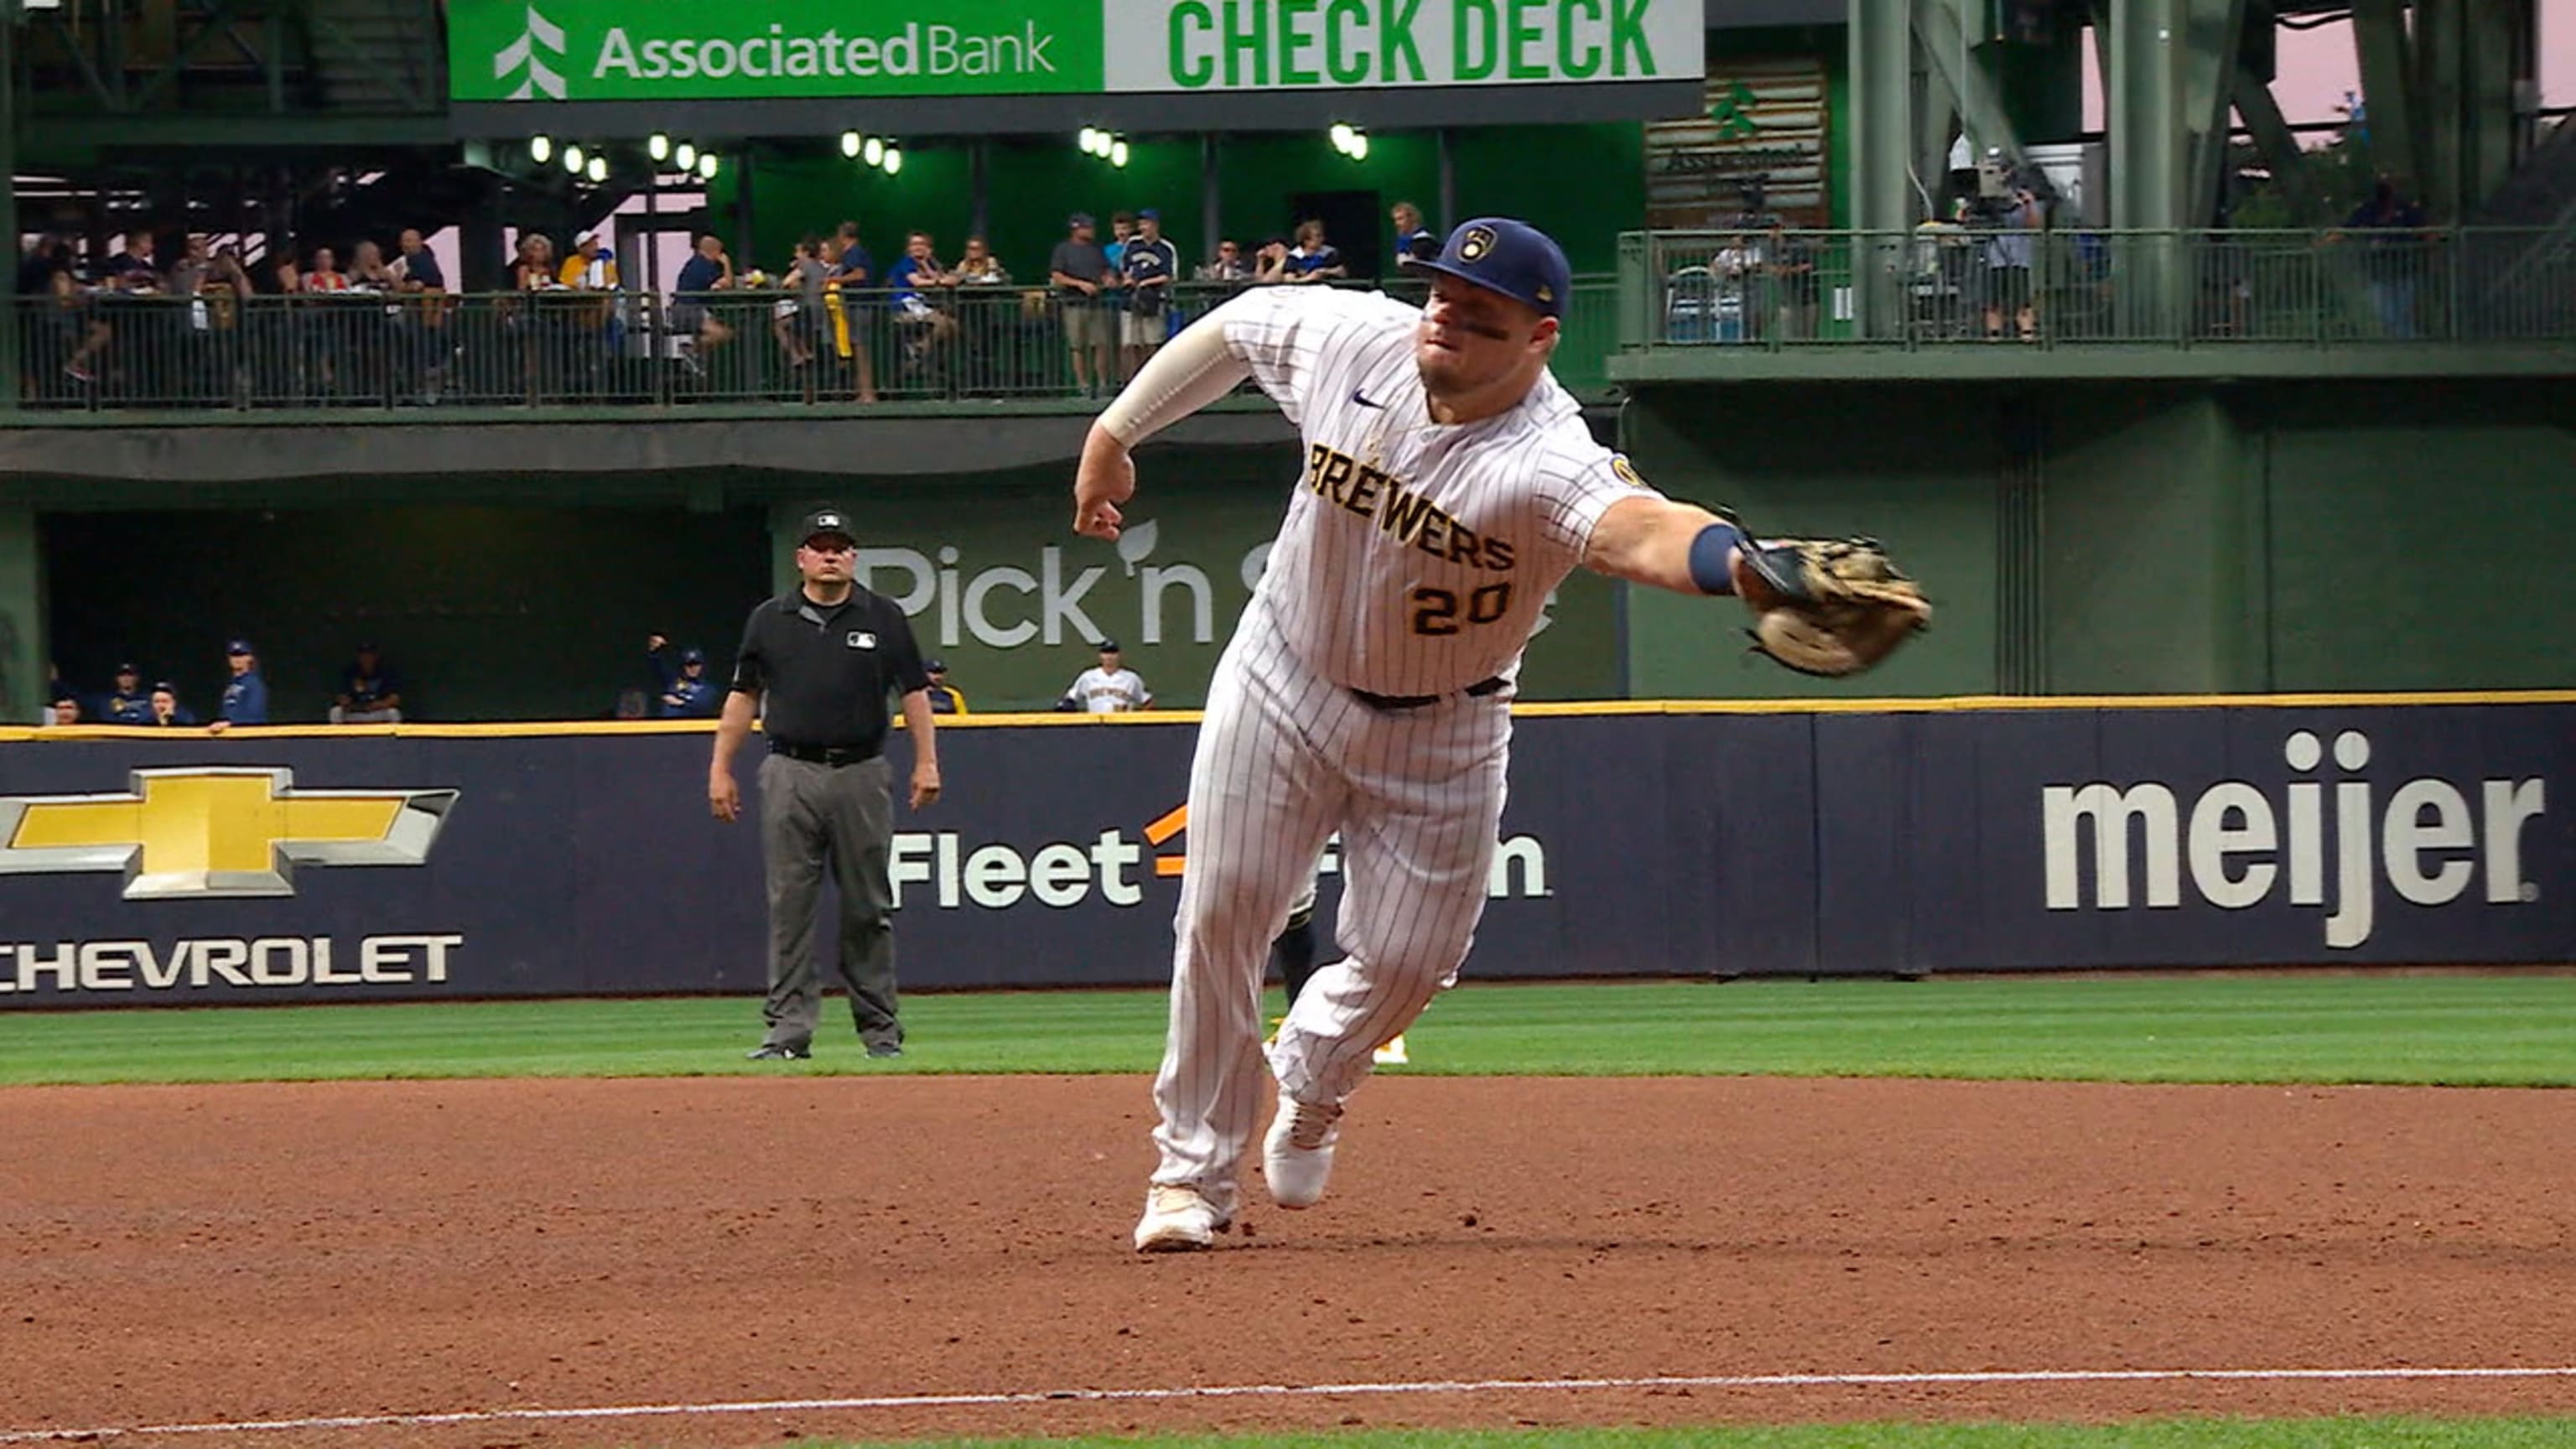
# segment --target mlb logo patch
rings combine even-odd
[[[877,636],[871,631],[852,631],[846,637],[846,645],[851,649],[872,650],[877,646]]]

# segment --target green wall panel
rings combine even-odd
[[[2420,397],[2362,395],[2345,399],[2339,424],[2286,405],[2268,438],[2269,503],[2276,553],[2271,576],[2275,687],[2286,690],[2528,688],[2576,685],[2576,570],[2576,436],[2560,393],[2504,396],[2437,421]]]
[[[0,508],[0,721],[20,725],[38,722],[46,700],[45,660],[45,573],[36,512],[25,508]]]
[[[2261,688],[2259,597],[2249,597],[2245,529],[2248,474],[2234,420],[2210,391],[2092,390],[2055,392],[2048,399],[2043,519],[2048,688],[2058,693],[2205,692]]]
[[[1737,511],[1758,534],[1875,535],[1924,583],[1936,606],[1934,627],[1869,676],[1838,682],[1811,679],[1744,655],[1746,614],[1734,601],[1698,599],[1643,587],[1628,590],[1629,691],[1637,697],[1742,698],[1979,694],[1995,691],[1996,478],[2000,445],[1991,399],[1967,388],[1814,388],[1720,388],[1649,393],[1633,401],[1623,418],[1628,451],[1646,479],[1667,494]]]

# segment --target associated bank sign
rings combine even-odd
[[[1696,79],[1703,73],[1703,0],[1031,0],[934,19],[888,0],[774,0],[700,7],[641,0],[449,0],[451,98],[461,101],[604,101],[865,96],[968,96],[1587,83]]]

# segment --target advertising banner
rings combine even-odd
[[[1800,974],[2200,966],[2563,963],[2576,958],[2576,817],[2564,795],[2576,758],[2576,700],[2525,703],[1664,713],[1664,706],[1536,708],[1516,721],[1508,804],[1468,978]],[[706,730],[598,725],[545,733],[502,727],[223,736],[18,731],[0,750],[0,1007],[760,991],[766,936],[756,824],[712,821],[704,801]],[[1195,721],[1179,715],[944,728],[940,754],[951,793],[929,812],[898,810],[892,855],[901,977],[909,988],[1158,984],[1169,979],[1173,913],[1190,844],[1185,799]],[[1340,895],[1337,857],[1326,851],[1320,919],[1330,924]]]
[[[964,96],[1629,82],[1697,78],[1702,72],[1702,0],[1024,0],[1007,7],[926,16],[921,8],[878,0],[761,0],[754,4],[696,7],[627,0],[449,0],[451,98],[461,101],[561,102],[822,97]]]

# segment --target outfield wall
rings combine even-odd
[[[2504,964],[2576,960],[2576,692],[2516,696],[2172,701],[1946,701],[1835,706],[1530,706],[1520,712],[1501,858],[1469,977],[1843,973],[2347,963]],[[713,823],[704,805],[705,726],[599,725],[197,732],[8,732],[0,776],[0,1007],[760,990],[763,980],[760,867],[754,825]],[[929,813],[897,813],[900,971],[909,987],[1153,984],[1166,977],[1193,716],[1025,717],[942,728],[947,797]]]

